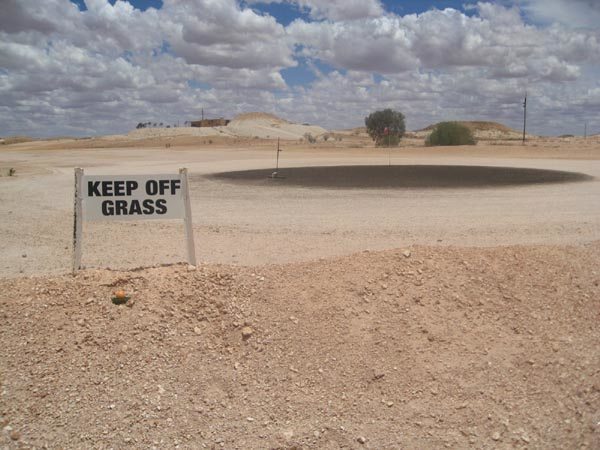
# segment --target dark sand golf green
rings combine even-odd
[[[550,183],[562,183],[592,180],[592,176],[573,172],[525,168],[481,166],[441,165],[398,165],[388,166],[364,165],[362,166],[327,166],[286,168],[278,170],[278,178],[272,178],[273,169],[265,169],[225,172],[210,174],[210,178],[233,182],[237,184],[326,188],[472,188],[502,186],[532,185]]]

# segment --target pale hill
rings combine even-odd
[[[296,124],[280,118],[272,114],[257,112],[252,112],[236,116],[227,126],[228,131],[239,137],[278,138],[285,140],[298,140],[309,134],[316,138],[326,133],[328,131],[319,126]]]
[[[242,122],[263,121],[265,120],[274,123],[290,123],[290,122],[277,116],[273,114],[261,112],[251,112],[247,113],[243,113],[238,115],[233,118],[232,122]]]
[[[470,129],[477,140],[512,140],[522,138],[522,132],[510,128],[500,123],[488,121],[454,121]],[[415,137],[422,138],[426,138],[438,124],[436,123],[419,130],[411,134]]]
[[[518,131],[512,129],[500,123],[487,121],[456,121],[459,123],[470,129],[474,132],[479,131],[490,131],[509,132],[513,132],[517,133]],[[417,131],[432,131],[438,124],[436,123]]]
[[[191,136],[205,137],[212,136],[226,136],[236,138],[259,138],[266,139],[299,140],[309,134],[316,138],[328,132],[319,126],[296,124],[271,114],[260,112],[251,112],[238,115],[226,126],[210,127],[145,128],[137,129],[128,133],[127,137],[133,139],[143,139],[160,137]],[[120,137],[110,136],[111,140]]]

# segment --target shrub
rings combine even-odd
[[[305,133],[304,138],[311,144],[317,143],[316,142],[316,138],[310,133]]]
[[[393,145],[397,145],[405,132],[405,119],[402,113],[390,109],[386,109],[381,111],[376,111],[365,118],[365,124],[369,135],[375,142],[379,146],[384,146]]]
[[[384,136],[381,140],[376,142],[376,146],[381,147],[393,147],[398,146],[398,145],[400,141],[400,137],[396,135],[390,135],[392,134]]]
[[[469,128],[457,122],[442,122],[437,124],[431,134],[426,138],[425,143],[428,146],[440,146],[463,145],[475,145],[476,142],[472,132]]]

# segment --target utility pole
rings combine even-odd
[[[587,122],[585,122],[584,129],[584,139],[587,139]]]
[[[523,135],[522,142],[525,143],[526,129],[526,117],[527,99],[527,94],[525,94],[524,103],[523,101],[524,114]]]
[[[203,122],[204,118],[204,111],[202,107],[201,114],[201,119]]]

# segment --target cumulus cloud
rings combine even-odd
[[[284,28],[271,17],[260,15],[249,9],[241,9],[234,0],[196,0],[192,1],[166,0],[161,11],[166,36],[173,50],[190,64],[211,65],[233,68],[285,67],[295,65],[290,46],[286,41]]]
[[[573,31],[567,31],[562,28],[540,29],[524,24],[517,10],[491,4],[479,4],[479,16],[470,17],[453,9],[427,11],[419,15],[396,16],[392,15],[350,23],[308,22],[297,20],[290,25],[289,34],[304,46],[303,55],[320,59],[336,67],[385,73],[391,73],[419,68],[438,69],[449,67],[486,67],[509,76],[526,76],[530,78],[548,78],[556,81],[572,79],[577,76],[577,69],[571,62],[600,59],[600,48],[596,37]]]
[[[250,0],[246,3],[253,4],[288,3],[307,10],[312,18],[317,19],[328,19],[334,21],[343,21],[361,19],[369,17],[377,17],[383,14],[384,10],[379,0]]]
[[[525,13],[532,19],[545,23],[560,23],[570,28],[587,28],[597,30],[600,22],[600,3],[596,0],[522,0],[522,7]]]
[[[86,0],[87,10],[81,11],[68,0],[4,0],[0,17],[0,134],[80,135],[129,131],[139,120],[172,123],[197,118],[202,108],[215,116],[258,110],[271,111],[296,121],[319,123],[331,127],[359,126],[368,112],[388,105],[406,113],[409,128],[417,128],[442,119],[490,119],[516,126],[520,120],[522,95],[529,91],[534,131],[552,133],[572,132],[581,120],[600,120],[600,99],[597,80],[600,73],[600,37],[596,30],[566,26],[553,19],[547,26],[524,21],[542,2],[526,0],[524,17],[516,7],[506,7],[493,3],[477,3],[473,15],[450,9],[401,16],[385,12],[379,0],[363,1],[285,0],[309,11],[311,19],[297,19],[285,28],[272,17],[247,7],[252,3],[233,0],[164,0],[162,8],[140,11],[126,1]],[[315,74],[311,84],[287,86],[283,70],[300,64]],[[564,2],[550,0],[547,14],[561,14]],[[583,11],[582,0],[574,1],[573,11]]]

